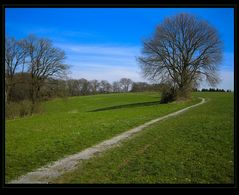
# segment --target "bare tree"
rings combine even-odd
[[[48,78],[56,78],[63,77],[65,74],[68,67],[66,64],[63,64],[63,60],[65,59],[65,52],[60,49],[53,47],[53,45],[51,41],[47,39],[38,38],[32,35],[29,35],[22,45],[23,44],[27,51],[28,57],[28,70],[31,75],[32,80],[31,83],[31,97],[33,104],[37,100],[39,96],[39,92],[42,86],[44,81]]]
[[[100,83],[96,80],[92,80],[90,81],[89,82],[90,87],[90,91],[92,94],[96,94],[99,88]]]
[[[80,95],[85,95],[89,94],[90,88],[89,80],[88,82],[86,79],[82,78],[78,80],[78,88],[80,92]]]
[[[103,93],[108,93],[112,91],[112,87],[110,83],[106,80],[102,80],[100,83],[100,92]]]
[[[135,92],[140,92],[144,91],[149,90],[150,86],[148,83],[144,82],[134,82],[132,86],[132,91]]]
[[[124,92],[128,92],[132,86],[133,82],[131,79],[125,78],[124,78],[120,79],[120,81],[121,87]]]
[[[113,91],[114,92],[121,92],[121,85],[119,81],[115,81],[115,83],[114,81],[112,87]]]
[[[23,46],[22,48],[21,41],[18,41],[13,38],[6,38],[5,45],[5,80],[6,86],[5,88],[6,102],[8,99],[11,100],[11,96],[12,90],[16,83],[15,81],[14,83],[14,76],[19,68],[22,66],[22,68],[20,69],[24,70],[24,66],[26,57],[26,51]]]
[[[78,88],[78,80],[70,79],[68,79],[67,82],[67,86],[69,95],[72,96],[76,96],[80,95],[80,92]]]
[[[174,90],[178,91],[183,96],[187,95],[186,91],[190,91],[192,86],[204,79],[211,85],[213,86],[219,82],[218,71],[218,65],[221,61],[222,57],[222,43],[215,28],[210,25],[205,21],[200,20],[192,15],[186,14],[180,14],[166,19],[158,26],[154,35],[152,38],[144,42],[143,55],[138,58],[143,73],[146,78],[159,81],[163,83],[170,83]]]

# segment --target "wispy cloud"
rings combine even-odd
[[[139,53],[139,47],[131,46],[121,46],[103,45],[105,44],[100,45],[72,44],[66,44],[58,43],[55,45],[65,49],[66,51],[75,52],[73,53],[82,55],[84,54],[101,56],[103,55],[106,56],[116,56],[129,57],[140,54]]]
[[[72,71],[71,77],[76,79],[81,78],[85,78],[90,80],[94,79],[101,80],[107,80],[112,83],[113,81],[120,80],[120,78],[124,77],[132,79],[134,81],[142,81],[142,79],[137,69],[130,67],[111,66],[99,64],[87,64],[87,68],[83,67],[81,69],[80,65],[79,68],[72,69],[71,73]]]
[[[127,77],[133,80],[138,81],[143,80],[140,75],[140,71],[135,57],[139,55],[140,48],[133,46],[104,45],[95,45],[73,44],[65,44],[59,43],[55,45],[63,49],[64,49],[68,57],[67,62],[72,66],[71,71],[71,78],[77,78],[96,79],[101,80],[105,79],[111,82],[119,79],[123,77]]]
[[[50,26],[39,26],[31,24],[24,24],[8,22],[6,24],[6,31],[8,35],[14,28],[14,32],[17,32],[25,36],[29,35],[30,34],[35,34],[35,35],[47,38],[49,38],[55,41],[67,41],[70,39],[77,38],[75,39],[84,38],[98,38],[101,36],[100,35],[93,33],[76,30],[72,30],[64,29],[58,27],[58,28]]]

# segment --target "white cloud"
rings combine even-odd
[[[71,73],[70,77],[77,79],[78,78],[94,79],[103,80],[107,80],[111,82],[118,80],[123,77],[129,78],[135,81],[144,81],[140,74],[140,70],[138,65],[136,61],[136,56],[138,56],[140,52],[140,48],[133,46],[97,45],[63,44],[55,44],[66,51],[67,57],[66,63],[71,64]]]
[[[67,52],[69,52],[80,55],[88,55],[103,56],[101,55],[108,56],[119,56],[123,57],[124,56],[131,57],[139,54],[140,49],[139,47],[131,46],[121,46],[103,45],[96,45],[72,44],[65,44],[59,43],[54,45],[64,49]]]
[[[87,68],[81,68],[81,66],[80,66],[76,69],[72,69],[71,73],[72,71],[71,77],[76,79],[81,78],[85,78],[89,80],[95,79],[100,80],[107,80],[110,82],[116,81],[119,80],[124,77],[132,79],[134,81],[143,81],[143,78],[141,78],[139,71],[140,70],[134,67],[127,67],[113,66],[98,64],[86,64]]]

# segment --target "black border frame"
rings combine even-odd
[[[1,85],[3,97],[1,103],[2,107],[1,118],[3,122],[2,125],[2,133],[1,131],[2,139],[1,150],[3,158],[2,165],[2,170],[1,187],[4,188],[39,188],[37,187],[46,188],[112,188],[177,188],[238,188],[237,179],[237,135],[237,92],[237,66],[238,62],[237,55],[237,45],[238,41],[237,36],[238,9],[237,4],[232,0],[228,0],[227,4],[217,3],[204,4],[209,2],[206,0],[201,0],[200,4],[196,2],[185,3],[185,1],[175,0],[170,5],[167,0],[161,0],[160,3],[155,4],[122,4],[124,3],[116,4],[88,4],[41,4],[43,3],[34,4],[27,2],[20,4],[9,1],[1,5],[1,13],[2,23],[1,28],[2,36],[1,43],[2,55],[1,62],[2,60],[1,73]],[[5,8],[234,8],[234,184],[6,184],[5,181],[5,114],[5,80],[4,78],[5,66],[3,66],[5,53],[4,49],[5,41]]]

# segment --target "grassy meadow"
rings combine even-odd
[[[73,97],[66,99],[57,99],[43,103],[43,113],[34,115],[33,116],[6,121],[6,129],[5,133],[6,141],[5,145],[6,153],[5,165],[6,167],[6,181],[9,181],[28,172],[71,154],[73,154],[98,143],[150,120],[167,114],[201,101],[195,98],[189,101],[184,102],[165,104],[159,104],[160,96],[158,93],[123,93],[119,94],[112,94],[88,96],[77,97]]]
[[[228,184],[234,182],[234,156],[233,99],[233,93],[195,93],[194,96],[199,96],[204,97],[210,101],[181,115],[153,125],[141,132],[137,134],[134,138],[124,142],[121,147],[115,148],[101,155],[83,163],[76,171],[68,173],[51,182],[56,183],[149,183],[154,184],[158,183],[171,184],[185,184],[189,183],[202,184]]]
[[[6,163],[6,181],[10,181],[28,172],[71,154],[73,154],[150,120],[170,113],[201,101],[196,97],[204,97],[210,101],[181,115],[158,123],[151,126],[123,143],[120,147],[112,149],[101,155],[83,163],[76,171],[64,174],[52,183],[233,183],[233,177],[234,148],[233,131],[233,93],[194,93],[191,100],[184,102],[175,102],[167,104],[159,104],[160,97],[159,93],[127,93],[74,97],[66,99],[56,99],[43,103],[43,113],[29,117],[6,121]]]

